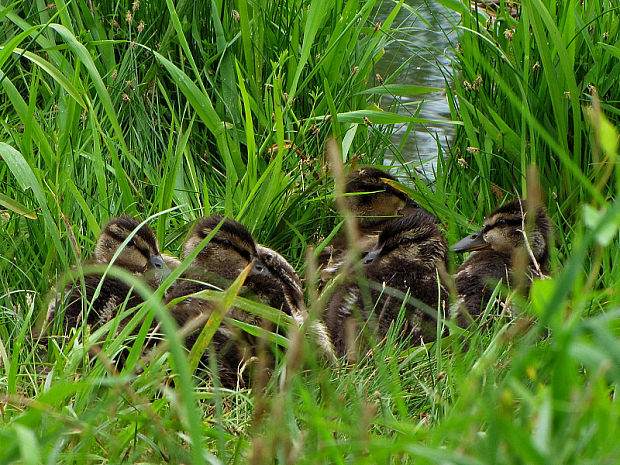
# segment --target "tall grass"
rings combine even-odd
[[[45,311],[46,295],[59,274],[87,256],[105,218],[127,212],[144,219],[171,208],[151,222],[165,250],[176,253],[190,221],[213,210],[239,218],[262,242],[283,252],[301,270],[306,248],[328,234],[334,223],[324,146],[331,134],[339,141],[345,163],[366,152],[368,162],[382,163],[385,124],[421,121],[376,108],[380,93],[414,92],[414,88],[373,87],[374,67],[387,43],[400,37],[393,21],[404,5],[395,1],[388,19],[377,25],[377,1],[212,1],[96,2],[25,3],[2,5],[1,93],[0,196],[0,365],[1,461],[25,463],[144,462],[199,463],[616,463],[618,459],[618,314],[618,197],[618,9],[604,0],[563,3],[523,0],[518,20],[501,12],[487,27],[487,15],[469,11],[469,2],[442,1],[461,14],[453,85],[446,86],[454,118],[463,122],[448,159],[440,160],[432,190],[415,178],[413,196],[440,216],[451,240],[471,230],[504,196],[532,193],[535,183],[524,174],[535,163],[545,200],[557,229],[552,278],[533,284],[530,302],[516,302],[515,318],[495,320],[425,346],[409,347],[393,334],[352,368],[324,364],[311,343],[295,333],[265,390],[227,392],[198,379],[188,384],[188,365],[177,344],[143,369],[111,374],[106,359],[127,345],[134,356],[141,347],[130,334],[107,338],[101,356],[90,359],[83,337],[64,338],[57,332],[39,344],[31,329]],[[134,314],[134,323],[156,310],[155,298]]]
[[[595,94],[600,100],[601,109],[615,126],[618,121],[617,101],[620,97],[616,77],[618,66],[618,7],[609,1],[575,2],[556,3],[538,0],[522,2],[517,19],[502,10],[496,18],[463,6],[454,7],[463,14],[458,52],[458,75],[454,82],[455,110],[463,121],[455,155],[450,161],[450,169],[463,174],[454,177],[474,186],[482,213],[492,207],[508,186],[515,186],[524,194],[527,167],[532,163],[538,167],[545,194],[554,210],[566,213],[584,201],[593,201],[600,206],[607,196],[615,192],[614,183],[607,183],[613,161],[604,155],[594,142],[593,127],[583,108],[592,106]]]
[[[450,192],[460,211],[472,212],[470,217],[477,222],[505,196],[527,195],[527,169],[531,164],[537,167],[544,202],[556,220],[557,264],[570,257],[584,221],[591,227],[590,214],[608,209],[610,200],[615,199],[618,183],[613,177],[617,148],[610,131],[620,120],[616,109],[620,94],[620,86],[614,84],[620,64],[618,60],[618,20],[620,11],[614,2],[596,1],[582,5],[578,2],[569,2],[557,7],[554,2],[523,1],[517,19],[501,8],[496,18],[465,6],[454,6],[462,15],[461,33],[457,53],[457,69],[453,98],[454,117],[464,122],[457,132],[455,147],[447,161],[444,190]],[[603,267],[597,280],[600,288],[614,287],[619,275],[603,260],[593,267]],[[610,261],[617,257],[617,238],[613,238],[614,247],[604,253]],[[591,273],[591,262],[587,257],[584,272]],[[604,133],[609,135],[607,149],[601,142]]]

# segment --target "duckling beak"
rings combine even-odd
[[[382,248],[375,248],[364,256],[362,260],[363,265],[364,264],[368,264],[372,262],[380,255]]]
[[[156,255],[151,253],[149,256],[149,262],[153,268],[157,269],[161,269],[165,268],[165,263],[162,257],[158,254]]]
[[[412,199],[408,197],[407,196],[406,202],[402,209],[401,208],[398,212],[399,215],[405,216],[413,214],[416,210],[420,209],[420,205]]]
[[[461,253],[478,250],[487,249],[491,247],[484,239],[482,230],[480,230],[468,236],[467,236],[456,243],[450,248],[454,252]]]
[[[162,281],[167,277],[170,271],[163,258],[161,255],[150,254],[149,258],[149,262],[156,272],[160,277]]]
[[[273,277],[271,273],[261,260],[254,258],[253,262],[252,267],[249,273],[249,276],[262,276]]]

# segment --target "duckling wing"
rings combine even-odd
[[[111,320],[120,306],[127,300],[127,308],[134,307],[143,301],[125,282],[115,278],[106,277],[103,281],[100,275],[86,275],[84,279],[84,289],[79,281],[67,287],[68,299],[63,318],[63,327],[67,330],[78,326],[84,321],[96,328]],[[98,296],[94,298],[97,288],[100,288]]]
[[[436,338],[437,315],[438,309],[445,308],[448,298],[448,291],[438,282],[437,273],[433,268],[413,263],[407,263],[400,266],[394,266],[394,271],[386,276],[382,272],[378,277],[373,270],[369,274],[369,279],[376,282],[383,276],[382,290],[371,285],[371,292],[373,299],[377,303],[376,312],[379,316],[379,330],[381,336],[385,336],[391,324],[397,320],[404,302],[406,319],[410,327],[410,331],[413,336],[412,343],[417,344],[422,338],[426,341],[432,341]]]
[[[466,309],[473,318],[477,317],[484,311],[495,287],[500,280],[509,284],[509,276],[511,264],[511,259],[509,255],[492,250],[486,250],[473,253],[469,257],[458,269],[454,276],[457,291]]]

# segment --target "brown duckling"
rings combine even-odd
[[[304,300],[304,293],[301,281],[295,270],[282,255],[265,246],[257,245],[258,256],[269,272],[268,276],[262,279],[266,280],[264,288],[270,290],[269,294],[268,303],[271,307],[280,309],[292,317],[299,326],[304,324],[308,316],[308,312]],[[314,321],[309,329],[312,336],[328,360],[334,360],[334,350],[326,328],[322,321]]]
[[[259,257],[258,247],[249,231],[241,223],[215,215],[200,220],[192,230],[183,247],[185,259],[206,238],[219,223],[223,221],[221,227],[195,258],[189,270],[169,290],[167,294],[168,301],[210,288],[226,289],[238,275],[251,263],[253,264],[239,295],[248,298],[254,299],[279,309],[288,314],[293,316],[300,294],[303,305],[303,293],[297,290],[296,274],[292,277],[286,282],[289,294],[284,294],[282,282],[274,277]],[[239,376],[243,366],[254,355],[256,342],[250,335],[244,333],[230,323],[224,322],[219,327],[213,339],[213,346],[218,358],[218,373],[223,386],[234,388],[238,383],[246,386],[249,378],[245,375]],[[200,316],[202,322],[215,310],[215,304],[201,299],[190,297],[178,303],[171,308],[171,312],[177,323],[181,326]],[[228,317],[256,326],[262,326],[261,318],[234,307],[227,312]],[[196,341],[201,326],[186,339],[186,345],[191,348]],[[208,365],[206,354],[203,358],[204,365]]]
[[[257,253],[261,263],[265,265],[269,273],[264,273],[260,276],[270,281],[264,281],[267,285],[264,289],[270,306],[274,308],[280,309],[288,315],[293,317],[299,325],[303,324],[307,316],[307,310],[305,306],[303,289],[301,281],[295,270],[285,258],[273,249],[262,245],[257,245]]]
[[[490,214],[484,221],[482,229],[464,238],[452,246],[451,250],[458,253],[473,251],[455,274],[455,283],[459,298],[458,304],[463,306],[473,318],[480,315],[485,309],[493,291],[499,281],[509,286],[514,280],[514,260],[518,252],[528,256],[527,272],[530,276],[525,285],[525,292],[529,287],[529,281],[533,276],[547,274],[549,270],[549,244],[551,232],[550,221],[543,207],[537,207],[531,214],[526,202],[516,200],[503,205]],[[525,252],[524,227],[528,225],[531,220],[531,229],[527,233],[530,252]],[[533,214],[533,219],[527,216]]]
[[[388,172],[372,167],[363,167],[352,172],[347,176],[345,190],[345,204],[356,220],[358,237],[356,243],[356,247],[363,256],[376,246],[378,237],[383,228],[395,219],[412,213],[418,210],[424,210],[403,191],[397,185],[398,180]],[[340,267],[343,258],[349,246],[345,233],[341,230],[319,256],[318,264],[324,268],[320,278],[325,282],[333,277]]]
[[[190,233],[183,246],[183,258],[187,258],[220,222],[224,221],[219,230],[194,259],[190,267],[176,283],[168,290],[166,297],[167,301],[207,289],[225,289],[250,263],[255,262],[248,277],[264,272],[264,266],[257,259],[256,244],[250,232],[242,224],[230,219],[225,219],[218,214],[199,220]],[[210,303],[200,299],[189,298],[172,307],[172,312],[177,321],[181,325],[206,311],[210,312],[214,309]]]
[[[160,254],[157,239],[152,230],[146,224],[138,229],[139,221],[132,217],[122,216],[109,221],[101,232],[95,245],[93,264],[110,264],[124,241],[135,231],[133,236],[122,249],[112,264],[123,268],[142,278],[154,289],[158,286],[165,269],[165,263]],[[77,327],[86,319],[87,323],[98,327],[115,317],[118,308],[127,300],[127,308],[135,306],[142,302],[142,298],[131,290],[131,286],[119,279],[109,276],[103,277],[99,274],[89,274],[84,276],[84,289],[79,281],[66,287],[65,293],[68,297],[63,320],[63,326],[66,330]],[[60,299],[56,298],[48,307],[48,320],[53,317]],[[95,292],[99,286],[101,291],[93,301]]]
[[[424,211],[416,211],[411,215],[397,219],[388,224],[381,233],[376,247],[363,260],[363,272],[368,282],[370,300],[366,303],[360,284],[350,282],[339,289],[331,300],[325,315],[325,321],[337,353],[340,357],[352,348],[352,343],[359,333],[359,325],[372,317],[378,337],[384,338],[391,324],[397,320],[406,292],[410,297],[405,306],[405,319],[414,344],[423,339],[430,342],[436,338],[437,310],[445,307],[449,294],[436,278],[446,272],[447,245],[444,237],[431,216]]]

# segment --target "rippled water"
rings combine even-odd
[[[386,47],[386,53],[377,65],[375,70],[385,78],[390,75],[404,63],[408,63],[393,82],[433,87],[441,89],[440,91],[421,95],[396,97],[398,101],[390,96],[383,97],[381,103],[382,108],[410,115],[416,111],[419,102],[423,102],[419,117],[435,121],[450,121],[450,112],[445,93],[445,79],[451,80],[450,51],[455,42],[456,37],[454,26],[458,18],[455,13],[434,2],[429,1],[409,0],[409,7],[401,9],[393,25],[400,30],[393,43]],[[449,124],[432,124],[428,125],[416,125],[414,130],[409,135],[401,151],[402,159],[416,167],[418,171],[429,179],[433,179],[438,152],[438,142],[445,146],[454,135],[454,127]],[[408,125],[398,125],[391,138],[397,149],[407,131]],[[378,11],[378,21],[383,21],[394,7],[394,2],[385,2]],[[398,158],[398,154],[393,154],[393,158]]]

